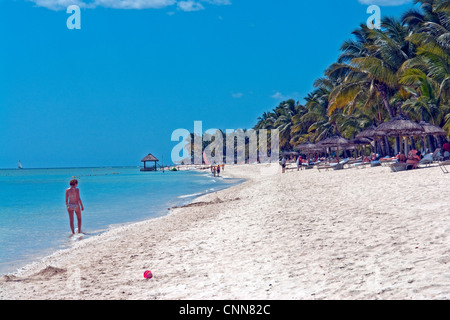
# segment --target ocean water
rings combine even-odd
[[[44,257],[59,249],[66,248],[75,242],[70,229],[68,215],[65,204],[65,191],[69,186],[69,181],[74,177],[78,179],[81,199],[85,209],[82,213],[82,231],[85,238],[97,235],[117,225],[141,221],[165,215],[169,212],[168,208],[190,202],[197,196],[229,187],[238,183],[238,180],[212,177],[208,172],[187,171],[169,172],[140,172],[138,167],[122,167],[118,168],[83,168],[0,170],[0,274],[13,272],[28,263]],[[77,228],[76,216],[75,218],[75,228]]]

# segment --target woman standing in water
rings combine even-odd
[[[70,180],[70,188],[67,189],[65,198],[67,210],[69,214],[70,224],[71,229],[73,234],[75,234],[74,229],[74,212],[76,213],[78,226],[78,233],[81,233],[81,211],[85,211],[79,194],[79,189],[77,188],[78,182],[76,179]]]

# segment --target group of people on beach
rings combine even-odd
[[[211,165],[211,173],[215,176],[213,177],[220,176],[220,175],[221,167],[223,172],[224,170],[225,165],[223,164],[221,165]]]
[[[361,162],[364,163],[371,163],[375,161],[380,161],[393,160],[410,165],[410,168],[415,169],[417,168],[420,162],[424,157],[424,156],[420,151],[413,149],[406,155],[400,152],[394,157],[390,158],[383,158],[381,159],[379,154],[373,153],[369,156],[363,156]],[[313,164],[319,160],[325,160],[325,158],[320,158],[316,156],[314,161],[308,160],[303,159],[301,155],[298,155],[296,158],[291,156],[289,158],[284,155],[280,161],[280,164],[282,168],[282,173],[285,173],[286,171],[288,161],[295,162],[298,172],[302,167],[305,162],[308,164]],[[442,146],[442,148],[437,150],[437,154],[440,159],[444,161],[450,160],[450,142],[445,142]],[[338,162],[338,158],[334,152],[328,159],[329,163],[334,163]]]
[[[298,172],[300,170],[305,162],[308,164],[312,164],[312,160],[309,160],[309,161],[305,159],[300,155],[293,159],[292,160],[292,156],[289,160],[294,161],[295,158],[295,161]],[[288,159],[287,160],[286,156],[283,156],[280,162],[280,163],[282,167],[282,173],[285,173]]]
[[[412,169],[416,169],[417,168],[420,161],[421,161],[423,157],[421,152],[414,149],[409,152],[407,157],[404,153],[399,153],[393,158],[395,159],[400,163],[405,163],[409,165],[412,165]]]

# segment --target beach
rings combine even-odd
[[[289,170],[283,175],[279,165],[260,164],[256,165],[227,165],[221,174],[225,177],[242,178],[247,181],[230,188],[201,196],[188,205],[171,209],[168,215],[120,227],[76,243],[69,249],[62,250],[15,273],[0,277],[0,299],[146,299],[151,300],[194,299],[253,299],[257,300],[302,299],[450,299],[450,209],[448,203],[450,196],[450,179],[436,166],[394,173],[387,167],[354,168],[341,170]],[[143,272],[150,269],[154,278],[144,279]]]

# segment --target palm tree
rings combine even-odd
[[[400,82],[411,87],[410,89],[413,94],[413,96],[402,104],[401,108],[404,114],[406,114],[410,119],[418,121],[424,120],[433,124],[439,125],[443,119],[443,115],[439,107],[438,98],[436,94],[439,90],[438,84],[430,78],[423,72],[420,69],[412,68],[406,71],[402,76]]]
[[[445,115],[449,113],[450,91],[450,6],[449,1],[435,0],[420,1],[416,0],[415,3],[421,3],[422,12],[410,11],[405,14],[403,19],[409,23],[414,32],[407,38],[417,45],[417,56],[405,62],[403,69],[402,82],[408,85],[413,85],[417,93],[411,100],[405,102],[404,109],[414,109],[415,112],[421,114],[426,120],[438,125],[445,127],[447,122]]]
[[[413,44],[406,40],[408,33],[408,27],[396,19],[387,17],[382,20],[382,30],[370,30],[365,26],[354,32],[358,37],[358,46],[348,47],[348,40],[342,48],[343,52],[339,61],[348,60],[348,64],[337,63],[331,66],[327,71],[327,75],[340,74],[345,76],[343,82],[331,93],[330,108],[330,113],[349,104],[354,104],[359,100],[364,100],[366,104],[375,103],[379,97],[383,105],[391,118],[395,116],[395,108],[391,105],[390,100],[401,88],[397,74],[404,62],[413,57],[415,53]],[[356,52],[355,47],[360,49]]]
[[[282,147],[288,149],[294,145],[308,141],[316,142],[337,133],[349,138],[373,124],[378,125],[400,113],[416,121],[424,120],[444,128],[450,133],[450,0],[414,0],[415,4],[421,4],[420,10],[412,9],[406,12],[400,20],[388,17],[383,18],[381,30],[370,30],[366,25],[362,25],[352,33],[353,38],[344,42],[341,48],[341,56],[325,72],[325,76],[316,80],[314,84],[314,90],[305,97],[307,103],[303,106],[291,100],[283,102],[270,112],[266,112],[259,118],[255,128],[278,128],[280,132],[280,142]],[[387,138],[381,143],[386,153],[390,149],[390,144]]]
[[[264,129],[273,129],[274,125],[274,118],[272,113],[268,112],[264,112],[262,116],[258,117],[258,121],[254,128],[255,130]]]

